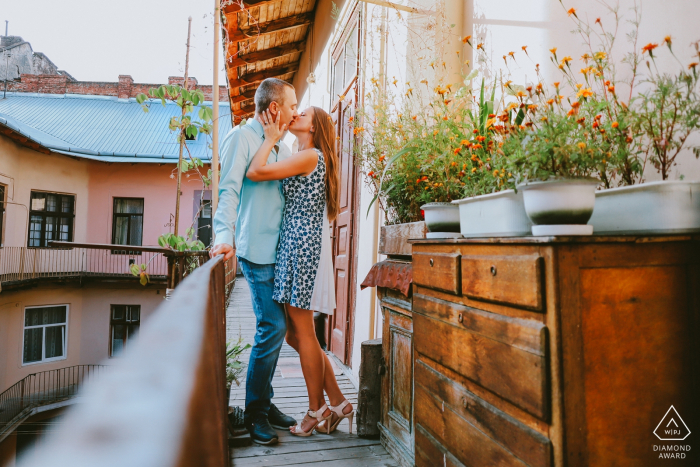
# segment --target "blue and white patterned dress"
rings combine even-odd
[[[326,170],[325,162],[322,152],[317,149],[318,163],[313,172],[307,176],[299,175],[282,180],[282,189],[285,200],[285,205],[276,262],[273,300],[300,308],[332,314],[336,306],[329,223],[327,214],[325,178]]]

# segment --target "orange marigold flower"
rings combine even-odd
[[[438,134],[438,130],[434,130],[433,135],[434,136],[436,136]]]
[[[553,83],[556,89],[557,88],[558,88],[560,84],[560,82],[555,82]]]
[[[694,68],[700,64],[700,63],[697,62],[693,62],[689,64],[688,67],[689,70],[693,68]]]
[[[457,167],[457,162],[453,162],[455,161],[451,162],[451,166],[455,167],[456,165]],[[459,151],[459,148],[457,148],[456,151]]]
[[[611,124],[612,128],[617,128],[619,127],[619,123],[616,121]]]
[[[528,46],[522,46],[521,49],[527,53],[527,50],[526,50]]]
[[[547,104],[549,105],[553,105],[554,101],[554,99],[549,99],[548,101],[547,99]]]
[[[516,95],[516,97],[527,97],[528,94],[522,91],[518,91]]]
[[[590,97],[594,94],[591,89],[592,88],[583,88],[585,89],[581,89],[577,92],[577,96],[585,98]]]
[[[385,155],[381,155],[378,160],[380,161],[380,162],[384,160],[386,156]]]
[[[586,143],[582,142],[578,142],[580,143],[577,143],[577,145],[581,150],[582,148],[582,150],[586,148]]]
[[[471,147],[474,149],[481,149],[484,147],[480,144],[475,144]]]
[[[672,42],[671,37],[672,36],[665,36],[664,41],[664,43],[668,44],[670,46]]]
[[[576,101],[571,104],[572,108],[578,108],[580,106],[580,102]]]
[[[570,17],[572,15],[576,16],[576,12],[575,8],[572,8],[568,10],[567,13]]]
[[[593,127],[594,129],[598,127],[599,125],[598,121],[594,121],[592,125],[592,129]]]
[[[613,85],[609,86],[608,86],[607,90],[612,93],[616,92],[615,91],[615,86],[611,86]]]
[[[417,116],[413,116],[412,119],[415,120],[417,119]]]
[[[584,53],[581,57],[581,59],[585,62],[592,58],[591,56],[586,53]]]
[[[488,114],[488,118],[491,119],[491,118],[495,118],[496,116],[495,114],[491,113],[492,114]]]
[[[448,117],[447,116],[443,116],[443,120],[446,120],[444,121],[448,120]]]
[[[463,37],[462,40],[463,43],[468,43],[470,40],[472,36],[470,35]]]
[[[581,89],[583,85],[581,84],[576,84],[576,89],[580,89],[579,90]]]
[[[477,169],[476,167],[473,167],[471,170],[472,173],[475,173]]]
[[[453,152],[454,152],[455,155],[459,154],[459,153],[461,150],[461,148],[455,148]],[[456,164],[457,163],[453,162],[452,165],[455,166]]]
[[[604,134],[605,133],[605,129],[604,128],[600,128],[599,130],[601,134]]]
[[[477,138],[476,138],[478,142],[482,142],[486,140],[485,136],[477,136]]]
[[[582,117],[576,120],[576,122],[580,124],[583,124],[585,121],[585,117]]]
[[[552,54],[556,54],[557,48],[555,47],[556,48],[549,49]]]
[[[479,132],[479,130],[478,129],[474,129],[473,132],[473,134],[478,134]]]
[[[465,139],[466,140],[461,140],[460,144],[462,145],[466,145],[470,142],[469,141]]]
[[[648,44],[642,48],[642,52],[648,52],[651,56],[653,50],[658,47],[658,44],[650,43]]]
[[[427,181],[428,179],[428,177],[427,176],[423,176],[422,179],[422,181]]]
[[[481,49],[483,50],[484,43],[478,43],[476,49],[477,47],[477,50]]]
[[[603,60],[607,58],[607,53],[602,51],[597,51],[599,52],[595,52],[594,57],[597,60]]]
[[[348,119],[349,122],[352,122],[354,119],[353,115],[352,117],[351,115]]]
[[[599,17],[595,20],[594,24],[601,24],[602,27],[602,25],[601,18]]]
[[[497,177],[498,175],[499,177],[499,172],[497,168],[495,171],[494,169],[493,176]]]
[[[371,177],[372,175],[373,177],[374,173],[375,172],[371,171],[366,174]]]

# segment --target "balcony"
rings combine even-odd
[[[121,281],[138,283],[138,278],[131,273],[130,268],[132,264],[146,264],[149,277],[151,283],[165,285],[172,289],[190,271],[204,263],[208,258],[208,251],[179,252],[159,247],[101,244],[86,244],[67,242],[49,242],[50,248],[4,247],[0,249],[0,291],[31,287],[45,282],[82,283],[89,281]]]

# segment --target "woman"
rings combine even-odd
[[[339,210],[339,181],[338,158],[335,150],[336,138],[331,117],[320,108],[310,107],[289,124],[289,131],[298,138],[299,152],[280,162],[266,163],[271,151],[287,128],[278,124],[277,116],[273,119],[269,112],[264,112],[260,119],[265,133],[265,140],[251,162],[246,176],[253,181],[282,180],[282,188],[285,199],[285,205],[275,270],[274,300],[285,304],[288,320],[287,342],[299,353],[309,399],[309,410],[301,423],[289,428],[292,435],[309,436],[315,431],[332,432],[345,417],[349,419],[351,433],[354,410],[340,391],[329,360],[316,339],[313,317],[314,310],[331,315],[335,308],[334,276],[331,253],[329,222],[335,219]],[[324,388],[329,398],[330,408],[325,403]]]

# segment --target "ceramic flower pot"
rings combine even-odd
[[[532,224],[525,211],[522,191],[505,190],[500,192],[457,200],[452,203],[459,206],[460,220],[460,229],[463,237],[488,237],[521,236],[530,235]]]
[[[595,190],[600,181],[592,179],[558,179],[545,181],[528,182],[518,186],[518,190],[522,190],[525,210],[533,224],[532,233],[537,236],[562,235],[592,235],[594,226],[587,224],[593,213],[595,205]]]
[[[427,227],[429,231],[426,235],[426,238],[440,238],[457,237],[461,236],[460,231],[460,226],[459,207],[448,202],[424,204],[421,208],[424,212],[424,216]]]
[[[659,181],[599,191],[596,194],[596,209],[590,221],[596,234],[632,234],[687,233],[700,231],[700,181]]]

